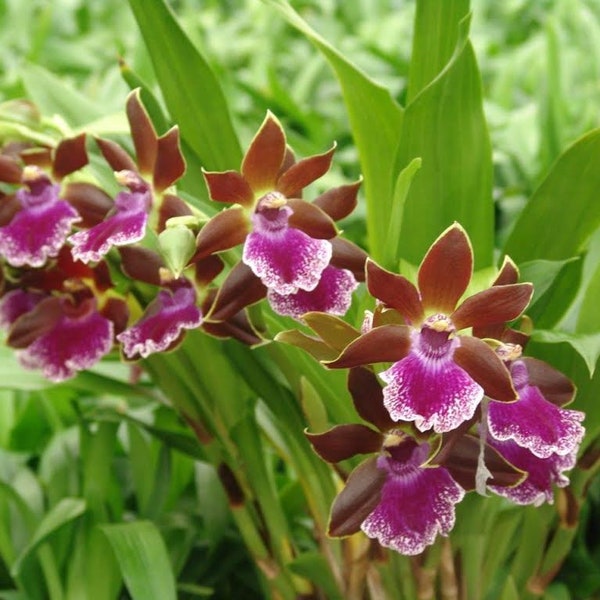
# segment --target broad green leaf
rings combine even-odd
[[[308,25],[294,10],[286,0],[263,0],[268,4],[280,10],[289,23],[305,35],[323,54],[334,71],[340,83],[363,173],[367,210],[368,235],[370,252],[375,260],[381,261],[383,257],[392,206],[393,179],[395,175],[394,166],[394,156],[397,148],[402,121],[403,111],[386,88],[376,83],[355,66]]]
[[[238,168],[242,157],[238,141],[231,122],[226,99],[219,82],[205,59],[192,43],[177,21],[173,13],[164,0],[154,0],[150,2],[142,0],[128,0],[133,12],[153,63],[159,85],[171,116],[180,128],[182,138],[200,159],[204,167],[209,170],[222,170]]]
[[[80,128],[105,116],[104,107],[97,105],[82,94],[68,85],[64,80],[40,66],[31,64],[24,67],[20,73],[29,98],[34,102],[42,113],[48,115],[58,115],[73,128]]]
[[[38,526],[30,541],[12,566],[11,573],[14,577],[18,577],[24,561],[43,543],[54,533],[62,527],[81,516],[86,511],[86,506],[85,501],[79,498],[63,498],[61,501],[48,511]]]
[[[575,326],[576,331],[580,333],[591,333],[596,331],[600,331],[600,312],[599,308],[600,298],[600,229],[595,232],[590,243],[589,249],[584,260],[582,271],[582,278],[579,295],[575,302],[575,307],[579,309],[577,319]]]
[[[136,522],[105,525],[100,527],[101,531],[107,536],[118,562],[128,591],[134,600],[177,600],[175,578],[164,542],[158,530],[154,524],[148,521],[134,521]]]
[[[594,374],[596,364],[600,355],[600,332],[589,334],[578,334],[561,331],[555,331],[535,330],[532,335],[532,339],[539,342],[555,344],[562,343],[567,343],[572,346],[583,359],[588,369],[591,378]]]
[[[21,367],[16,358],[14,350],[5,346],[3,342],[0,345],[0,389],[9,389],[29,391],[42,389],[53,385],[37,373],[25,370]]]
[[[525,207],[507,241],[505,251],[518,263],[534,259],[563,260],[579,254],[585,247],[590,235],[600,226],[600,204],[598,200],[598,191],[600,187],[600,170],[598,166],[600,159],[600,129],[596,129],[579,139],[561,155]]]
[[[456,51],[444,70],[414,98],[405,110],[401,136],[396,163],[396,172],[405,168],[416,157],[422,158],[422,167],[414,177],[406,199],[400,239],[401,257],[414,264],[419,264],[429,246],[446,227],[457,221],[464,227],[470,236],[474,251],[476,269],[492,265],[493,235],[492,164],[490,143],[482,105],[481,81],[473,49],[467,38],[467,22],[463,22]]]
[[[393,197],[393,201],[384,251],[382,266],[389,269],[395,270],[397,265],[398,259],[401,254],[400,237],[404,207],[407,195],[414,176],[421,166],[422,162],[421,158],[415,158],[400,172],[396,180]]]
[[[411,60],[409,68],[409,82],[407,99],[408,103],[441,72],[451,58],[459,38],[459,23],[469,13],[469,0],[418,0],[416,4],[416,12]]]
[[[549,289],[564,266],[568,263],[577,260],[577,257],[560,261],[536,260],[526,262],[519,265],[520,281],[533,283],[534,287],[534,294],[529,306],[534,304]]]

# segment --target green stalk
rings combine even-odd
[[[45,543],[37,550],[38,559],[46,581],[48,596],[49,600],[64,600],[64,592],[61,581],[61,578],[57,568],[56,561],[49,544]]]

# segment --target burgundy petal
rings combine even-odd
[[[125,355],[129,358],[141,357],[145,358],[153,353],[163,351],[170,347],[173,342],[178,339],[184,330],[197,328],[202,323],[202,313],[196,305],[196,296],[192,285],[182,283],[174,290],[161,290],[145,311],[141,319],[128,329],[118,335],[117,340],[122,343]]]
[[[300,197],[301,191],[308,185],[321,177],[329,170],[336,147],[335,144],[330,150],[325,153],[308,157],[297,162],[284,172],[277,181],[276,190],[289,198],[295,198]]]
[[[328,265],[322,272],[318,285],[312,291],[299,290],[295,293],[282,295],[270,289],[267,296],[269,302],[274,311],[281,315],[290,316],[298,319],[307,312],[318,311],[342,316],[346,314],[352,302],[352,295],[358,284],[350,271],[338,269]]]
[[[511,402],[517,398],[517,394],[513,386],[508,370],[493,350],[484,341],[468,336],[460,336],[460,346],[454,351],[454,362],[459,365],[476,381],[482,386],[487,396],[503,402]]]
[[[0,328],[5,329],[9,327],[21,316],[31,311],[39,302],[45,298],[43,294],[35,292],[26,291],[21,289],[16,289],[4,294],[0,300]]]
[[[576,390],[572,381],[562,373],[541,360],[529,357],[523,357],[521,360],[527,367],[529,381],[530,385],[535,386],[540,390],[545,399],[557,406],[562,407],[568,404],[573,400]]]
[[[97,137],[96,136],[95,141],[103,156],[112,169],[115,172],[126,170],[131,171],[137,171],[137,167],[134,161],[124,149],[120,145],[113,141]]]
[[[21,183],[22,177],[22,168],[14,158],[8,156],[0,155],[0,181],[8,183],[17,184]]]
[[[413,422],[420,431],[426,431],[433,428],[434,432],[441,433],[450,431],[472,417],[483,396],[483,390],[469,375],[466,371],[453,362],[451,352],[440,358],[428,357],[420,352],[411,351],[407,356],[379,375],[387,384],[384,389],[384,403],[393,420]]]
[[[454,480],[458,482],[467,491],[476,490],[476,478],[481,440],[471,435],[461,435],[452,446],[451,450],[445,457],[443,461],[439,461],[436,455],[429,464],[436,465],[443,465],[450,473]],[[525,473],[516,468],[511,464],[494,448],[486,444],[484,451],[484,462],[487,469],[492,473],[494,486],[514,486],[525,479]]]
[[[158,140],[157,134],[148,114],[141,101],[140,90],[136,89],[129,94],[126,104],[126,112],[130,127],[135,149],[140,173],[144,175],[152,175],[157,154]]]
[[[533,293],[533,285],[528,283],[495,286],[467,298],[450,317],[457,330],[472,326],[479,327],[491,324],[508,322],[518,317],[528,305]]]
[[[313,238],[320,239],[328,239],[333,238],[338,234],[334,221],[323,211],[315,205],[299,199],[290,199],[287,204],[292,208],[293,212],[288,221],[289,226],[301,230]]]
[[[13,323],[6,341],[7,345],[13,348],[20,349],[25,348],[31,344],[37,339],[43,336],[54,328],[63,315],[62,307],[60,298],[56,297],[48,297],[35,303],[31,310],[21,313]]]
[[[162,197],[159,208],[159,215],[157,229],[160,233],[165,229],[167,220],[174,217],[185,216],[192,216],[193,212],[188,204],[174,194],[167,193],[162,195]]]
[[[386,473],[377,467],[377,458],[373,457],[368,459],[352,471],[343,490],[338,495],[333,503],[328,531],[329,535],[337,537],[343,537],[358,532],[364,520],[378,504],[380,500],[381,489],[386,479]]]
[[[219,256],[212,255],[200,260],[195,263],[195,274],[194,279],[199,286],[204,287],[208,286],[223,270],[225,266],[224,263]]]
[[[124,246],[119,248],[119,253],[121,257],[121,267],[124,273],[135,280],[157,286],[161,284],[160,269],[166,266],[161,256],[157,253],[147,248],[136,246]]]
[[[76,210],[81,218],[80,226],[84,228],[89,228],[95,226],[103,220],[114,205],[113,199],[100,188],[90,183],[84,182],[71,182],[66,185],[63,196]]]
[[[227,321],[219,322],[212,322],[204,321],[202,325],[202,329],[212,336],[219,338],[233,338],[249,346],[257,346],[265,341],[260,336],[247,318],[246,311],[241,311],[230,317]]]
[[[80,169],[88,164],[88,158],[85,146],[86,138],[86,134],[82,133],[75,137],[62,140],[55,149],[52,172],[55,179],[60,180],[64,177]]]
[[[206,319],[212,321],[224,321],[231,317],[247,306],[255,303],[265,297],[267,291],[265,287],[262,283],[245,264],[240,262],[232,269],[223,282],[220,288],[214,303],[207,315]]]
[[[213,201],[237,204],[247,208],[251,207],[254,203],[254,194],[248,183],[241,174],[235,171],[215,172],[202,171],[208,188],[210,197]]]
[[[459,225],[455,224],[447,229],[431,246],[421,264],[418,274],[418,284],[423,306],[428,310],[432,309],[448,315],[453,312],[459,299],[466,290],[471,278],[473,263],[473,256],[470,242],[465,231]]]
[[[519,271],[515,263],[507,256],[505,256],[502,265],[496,278],[493,283],[494,286],[501,285],[505,285],[514,284],[518,282],[519,275]]]
[[[420,468],[409,463],[404,465],[393,459],[383,456],[378,459],[378,466],[387,472],[387,477],[382,489],[380,502],[360,526],[367,536],[378,540],[381,545],[391,548],[405,555],[414,555],[422,553],[426,547],[434,542],[438,534],[446,536],[454,526],[455,518],[455,504],[461,501],[465,492],[452,478],[447,470],[441,467],[433,468]]]
[[[332,256],[330,264],[340,269],[346,269],[352,272],[357,281],[365,281],[365,265],[368,257],[367,253],[355,244],[341,237],[336,237],[330,240],[332,247]]]
[[[335,221],[341,220],[353,212],[357,205],[357,200],[358,190],[362,182],[362,179],[354,183],[340,186],[331,189],[322,194],[314,200],[313,204],[317,206],[330,216]]]
[[[388,325],[373,329],[362,335],[347,346],[336,360],[325,364],[331,368],[343,368],[354,367],[373,363],[397,361],[405,357],[409,351],[411,343],[409,327],[401,325]]]
[[[396,422],[392,420],[383,402],[383,390],[375,374],[371,370],[361,367],[351,368],[348,375],[348,388],[353,399],[354,405],[358,413],[363,419],[377,427],[380,431],[385,432],[397,425]]]
[[[304,432],[316,452],[324,460],[331,463],[336,463],[359,454],[369,454],[381,450],[383,439],[382,434],[362,424],[347,424],[336,426],[325,432],[318,434]]]
[[[283,161],[286,147],[285,133],[279,121],[271,112],[267,112],[265,119],[251,143],[243,159],[241,170],[243,176],[252,190],[257,194],[274,190],[278,174]]]
[[[196,253],[190,262],[193,262],[214,253],[220,252],[234,247],[244,242],[250,230],[250,224],[245,212],[241,207],[232,207],[224,210],[212,217],[202,228],[196,239]]]
[[[156,159],[153,172],[153,181],[154,189],[159,193],[174,184],[185,173],[186,167],[185,161],[181,151],[179,140],[179,130],[176,125],[168,131],[162,136],[158,138]]]
[[[382,268],[369,259],[366,264],[366,282],[370,293],[385,304],[401,313],[410,324],[417,325],[424,319],[424,310],[417,290],[414,285],[403,276],[394,274]]]

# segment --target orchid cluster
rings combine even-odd
[[[344,315],[363,271],[366,255],[358,247],[339,238],[335,222],[353,211],[360,182],[332,189],[311,203],[301,200],[301,190],[328,171],[334,150],[296,162],[278,120],[269,113],[244,158],[240,172],[203,173],[212,199],[233,205],[209,219],[174,194],[174,185],[186,171],[177,126],[158,137],[137,90],[128,97],[127,110],[136,161],[116,142],[96,137],[97,147],[123,189],[113,198],[81,171],[89,163],[85,134],[60,142],[55,148],[39,148],[21,144],[8,144],[0,156],[0,182],[4,182],[0,223],[1,293],[0,326],[8,332],[6,340],[26,368],[38,369],[51,381],[63,381],[92,366],[117,346],[126,360],[135,360],[176,347],[187,330],[202,327],[209,335],[234,337],[250,345],[263,341],[248,318],[245,309],[266,296],[276,313],[297,317],[311,309]],[[243,254],[218,287],[214,282],[226,265],[219,254],[243,242]]]
[[[348,387],[362,423],[338,425],[325,432],[306,434],[319,456],[334,464],[364,454],[372,455],[350,473],[332,508],[329,534],[342,537],[359,531],[404,554],[417,554],[454,527],[456,505],[470,491],[498,494],[520,505],[553,502],[554,486],[564,487],[584,433],[582,413],[564,408],[574,397],[574,385],[563,375],[539,360],[522,356],[528,335],[509,326],[522,316],[532,296],[532,284],[518,282],[518,268],[507,258],[490,288],[465,297],[472,280],[473,256],[469,238],[459,225],[450,226],[431,246],[418,270],[416,284],[375,264],[359,247],[342,238],[336,222],[348,216],[356,206],[359,182],[332,188],[309,202],[301,197],[307,187],[328,172],[335,149],[296,161],[279,121],[269,112],[246,152],[239,171],[203,172],[211,200],[228,205],[210,219],[175,195],[174,186],[186,171],[176,127],[158,137],[136,91],[126,101],[136,160],[114,141],[97,138],[96,143],[122,189],[114,198],[79,173],[88,163],[85,134],[60,142],[55,149],[8,145],[0,156],[0,181],[4,182],[0,218],[0,323],[24,367],[38,369],[50,380],[62,381],[93,365],[117,346],[128,361],[175,348],[188,329],[200,328],[213,336],[234,337],[250,346],[264,341],[248,316],[247,308],[265,298],[275,312],[308,324],[319,336],[309,336],[298,329],[280,334],[278,339],[303,347],[331,368],[349,368]],[[363,280],[376,303],[359,332],[340,318],[349,310],[354,291]]]
[[[471,490],[486,495],[488,490],[521,505],[553,502],[554,486],[563,487],[570,483],[564,472],[574,467],[578,448],[584,434],[582,412],[562,408],[573,399],[575,390],[569,379],[544,362],[521,355],[529,336],[507,325],[522,315],[530,300],[533,285],[519,282],[517,267],[507,257],[491,287],[462,299],[471,283],[473,259],[470,243],[465,231],[456,223],[444,232],[429,249],[418,270],[417,286],[402,275],[391,273],[368,259],[365,284],[377,303],[373,311],[367,313],[361,332],[329,315],[309,314],[304,317],[319,338],[291,331],[280,335],[281,339],[307,349],[331,368],[349,368],[348,386],[357,412],[366,423],[338,425],[325,432],[307,434],[315,450],[325,460],[334,464],[361,454],[372,455],[349,474],[345,486],[333,504],[329,534],[343,537],[361,530],[384,545],[407,555],[419,554],[440,535],[447,535],[455,523],[455,505]],[[390,366],[382,370],[373,367],[381,362]]]

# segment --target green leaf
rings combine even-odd
[[[576,256],[570,259],[560,261],[538,260],[529,261],[519,265],[520,281],[533,283],[534,287],[534,294],[529,306],[534,304],[551,286],[565,265],[578,259]]]
[[[5,346],[4,343],[0,343],[0,388],[29,391],[43,389],[53,384],[37,373],[25,370],[21,367],[16,358],[14,350]]]
[[[374,259],[380,262],[383,258],[386,238],[392,206],[392,187],[394,174],[394,158],[398,143],[403,111],[386,88],[376,83],[355,66],[308,25],[294,10],[286,0],[263,0],[268,4],[279,9],[289,23],[305,35],[323,54],[334,71],[340,83],[363,173],[367,208],[367,218],[369,247]]]
[[[42,113],[48,115],[58,115],[74,128],[80,128],[106,115],[104,108],[94,103],[81,93],[67,85],[64,80],[49,72],[41,66],[31,64],[25,66],[20,73],[28,96],[37,106]]]
[[[147,521],[137,521],[135,522],[105,525],[100,527],[101,531],[106,535],[116,556],[127,589],[134,600],[148,600],[153,598],[163,600],[176,600],[177,595],[174,575],[163,539],[155,525]]]
[[[405,202],[414,176],[421,167],[422,162],[421,158],[415,158],[400,172],[396,180],[393,198],[392,211],[389,220],[389,227],[386,239],[382,264],[385,268],[395,270],[401,253],[401,239],[400,235]]]
[[[230,521],[230,513],[228,500],[214,466],[207,463],[198,461],[194,464],[195,472],[195,480],[197,492],[198,503],[203,520],[208,540],[214,549],[223,538]]]
[[[239,167],[242,155],[227,107],[227,102],[218,80],[205,59],[192,43],[177,21],[172,11],[163,0],[148,2],[144,0],[128,0],[133,12],[151,58],[162,93],[171,116],[179,125],[182,138],[200,159],[204,167],[209,170],[225,170]]]
[[[456,47],[459,36],[459,23],[469,13],[469,0],[445,0],[441,3],[437,0],[419,0],[417,3],[412,52],[409,70],[409,82],[407,98],[408,103],[439,74],[449,61]]]
[[[476,269],[492,265],[493,236],[492,163],[490,143],[482,105],[481,81],[473,49],[467,39],[467,22],[463,22],[456,51],[444,70],[414,98],[405,110],[401,139],[396,160],[396,172],[407,167],[415,157],[422,157],[422,167],[413,180],[405,202],[400,244],[402,258],[414,264],[419,264],[429,246],[446,227],[457,221],[466,229],[473,245]],[[446,25],[433,23],[431,27],[441,27]]]
[[[507,241],[505,251],[518,263],[539,258],[551,260],[563,260],[579,254],[585,247],[590,235],[600,226],[600,204],[598,200],[598,191],[600,187],[600,170],[598,166],[600,159],[600,129],[596,129],[579,139],[561,155],[525,207]]]
[[[34,533],[32,538],[15,562],[11,567],[11,575],[18,578],[24,561],[43,543],[54,533],[62,527],[79,517],[86,511],[86,505],[83,499],[77,498],[64,498],[47,512]]]
[[[535,330],[532,335],[532,340],[540,342],[553,344],[564,343],[568,343],[584,360],[589,372],[591,378],[594,374],[596,364],[600,355],[600,332],[591,334],[578,334],[561,331],[555,331]]]

